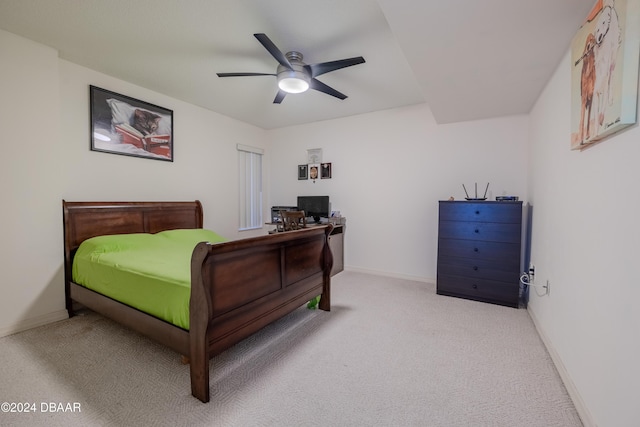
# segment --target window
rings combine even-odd
[[[262,161],[263,151],[264,150],[239,144],[237,145],[239,164],[239,201],[240,223],[240,230],[262,228],[263,224],[262,211]]]

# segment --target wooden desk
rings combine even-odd
[[[346,225],[344,224],[334,224],[334,227],[329,237],[329,244],[333,257],[333,266],[331,272],[332,276],[344,270],[344,236]],[[264,223],[267,225],[273,225],[277,228],[268,232],[271,234],[281,232],[281,223]],[[308,224],[307,227],[313,227],[327,224]]]

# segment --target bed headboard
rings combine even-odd
[[[63,199],[64,241],[70,250],[76,249],[83,241],[94,236],[131,233],[154,233],[165,230],[181,228],[203,228],[203,215],[201,203],[197,200],[193,202],[68,202]]]
[[[81,243],[85,240],[94,236],[132,233],[154,233],[165,230],[184,228],[203,228],[203,213],[201,204],[198,200],[191,202],[68,202],[63,200],[64,251],[65,279],[67,285],[71,279],[71,269],[73,256]]]

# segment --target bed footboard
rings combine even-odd
[[[334,226],[328,225],[217,244],[201,243],[194,249],[191,265],[192,278],[190,304],[190,361],[192,394],[203,402],[209,402],[209,359],[272,322],[286,315],[317,295],[321,295],[319,309],[330,311],[330,274],[333,261],[327,238]]]

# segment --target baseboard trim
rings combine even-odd
[[[68,319],[68,314],[67,310],[60,310],[55,312],[29,318],[9,326],[0,328],[0,337],[2,337],[10,335],[58,321]]]
[[[383,271],[368,269],[345,266],[344,269],[346,271],[362,273],[393,278],[415,281],[420,282],[427,283],[435,285],[436,280],[418,276],[404,275],[405,274],[394,273]]]
[[[534,311],[529,307],[527,311],[553,362],[564,384],[585,427],[598,427],[570,376],[560,357],[552,343],[541,327]]]

